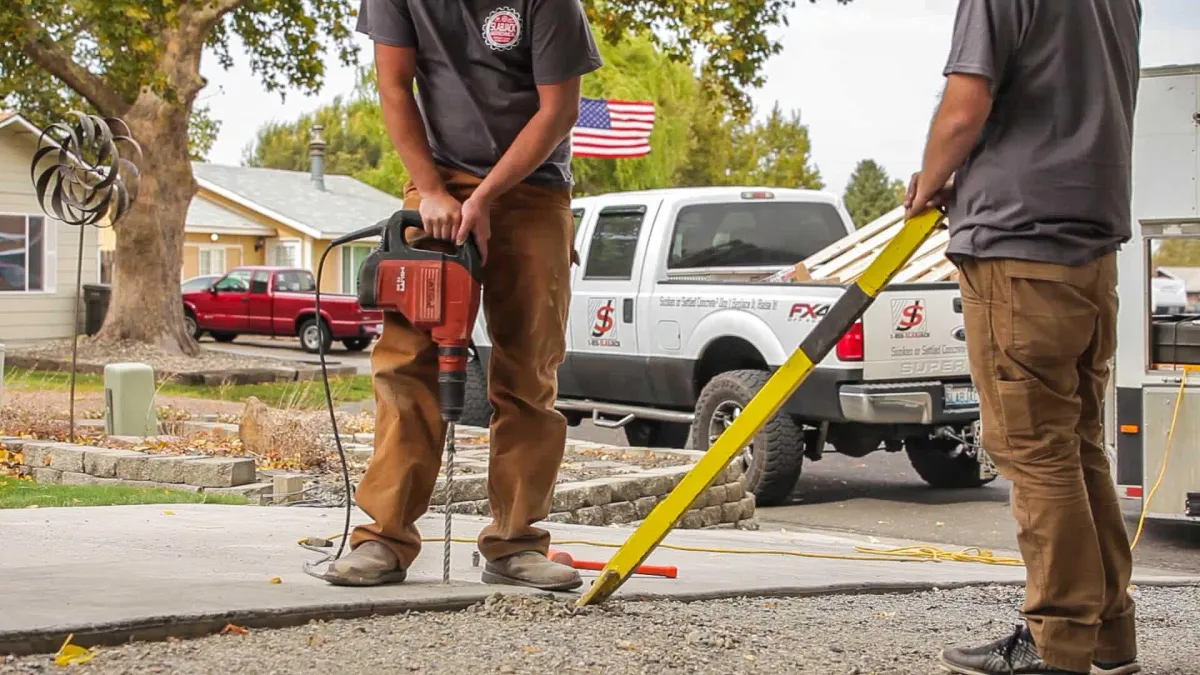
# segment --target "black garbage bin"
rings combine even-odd
[[[91,336],[99,332],[104,322],[111,295],[111,284],[85,284],[82,289],[83,293],[84,313],[84,330],[86,335]]]

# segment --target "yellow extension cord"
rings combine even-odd
[[[794,550],[706,547],[691,546],[663,543],[658,547],[675,551],[720,554],[747,555],[776,555],[815,559],[880,562],[958,562],[1008,566],[1023,566],[1023,560],[1019,558],[996,556],[992,551],[973,546],[956,552],[927,545],[882,549],[860,546],[854,547],[859,555],[818,553]],[[1169,459],[1188,374],[1193,368],[1184,369],[1164,452],[1163,463],[1156,481],[1149,493],[1144,499],[1135,536],[1131,545],[1131,550],[1135,549],[1141,538],[1150,502],[1164,479]],[[608,548],[618,548],[623,544],[590,540],[555,540],[555,546],[575,545]],[[454,543],[474,544],[477,540],[469,538],[451,538]],[[443,542],[441,537],[422,538],[422,542]],[[339,533],[326,539],[331,542],[340,539],[343,535]],[[300,543],[312,543],[307,539],[302,539]]]

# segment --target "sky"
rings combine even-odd
[[[856,164],[865,157],[878,161],[893,177],[905,178],[918,168],[928,124],[942,86],[941,70],[945,62],[957,0],[856,0],[848,7],[826,0],[814,4],[801,0],[789,15],[789,25],[773,32],[784,48],[764,69],[766,84],[751,94],[756,108],[766,113],[778,102],[785,110],[798,109],[809,128],[814,158],[828,189],[840,194]],[[210,54],[201,67],[210,84],[200,95],[200,100],[223,125],[208,160],[223,164],[239,164],[260,126],[271,121],[289,121],[354,88],[354,69],[341,66],[334,55],[328,56],[326,84],[318,94],[307,96],[291,90],[283,101],[278,93],[267,93],[235,47],[236,68],[225,72]],[[1144,13],[1141,55],[1143,67],[1200,62],[1200,0],[1142,0]],[[362,62],[370,61],[370,41],[357,35]]]

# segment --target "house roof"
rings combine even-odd
[[[327,174],[324,178],[325,190],[318,189],[312,182],[309,172],[232,166],[193,162],[194,173],[201,187],[229,200],[260,213],[286,226],[318,239],[330,239],[373,224],[389,217],[402,207],[404,201],[347,176]]]
[[[0,124],[2,124],[9,120],[10,118],[15,117],[17,113],[10,111],[0,111]]]
[[[201,194],[196,194],[190,203],[186,219],[185,230],[230,235],[242,235],[271,237],[277,235],[277,231],[209,200]]]
[[[1200,292],[1200,267],[1168,266],[1159,266],[1156,270],[1170,277],[1184,282],[1186,292],[1191,293],[1196,293]]]

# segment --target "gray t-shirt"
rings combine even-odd
[[[1131,155],[1133,118],[1140,70],[1139,55],[1141,8],[1139,0],[960,0],[946,72],[984,75],[991,80],[995,105],[978,144],[956,176],[956,196],[949,211],[951,239],[948,251],[952,257],[1009,258],[1074,265],[1082,264],[1118,249],[1131,235]]]
[[[433,156],[437,163],[481,177],[486,176],[540,107],[537,86],[561,82],[596,70],[603,65],[579,0],[362,0],[356,29],[384,45],[417,48],[417,98],[424,118]],[[526,182],[554,186],[572,186],[570,139],[557,146],[546,162],[527,177]]]

